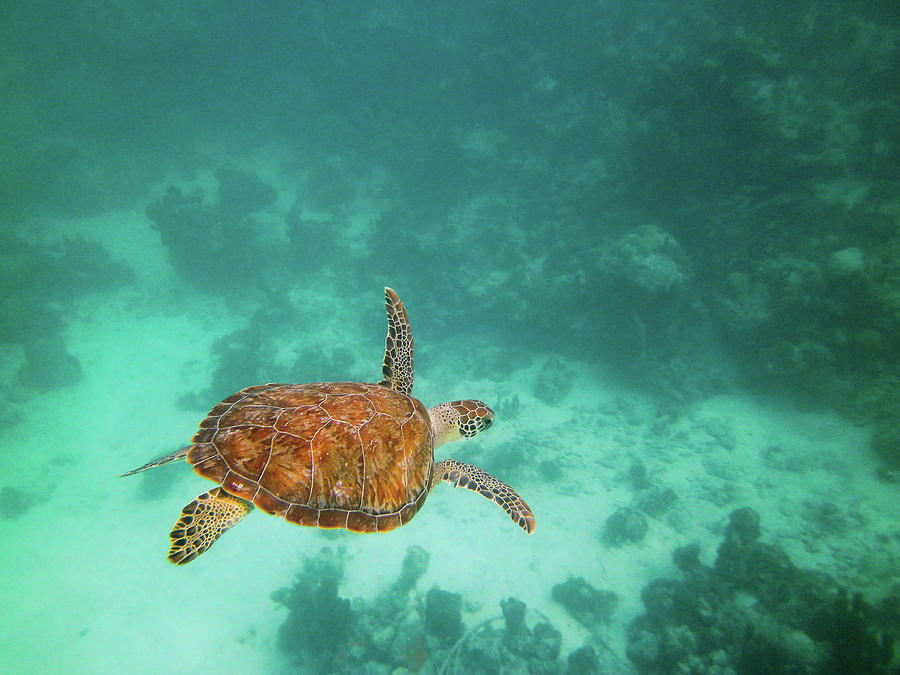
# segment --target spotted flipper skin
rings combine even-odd
[[[406,309],[396,293],[390,288],[385,288],[385,303],[388,325],[388,331],[385,343],[385,352],[383,364],[383,378],[380,384],[407,395],[411,395],[413,386],[413,351],[414,343]]]
[[[253,507],[251,503],[227,493],[221,487],[217,487],[199,496],[184,508],[170,535],[171,544],[168,557],[171,562],[179,565],[188,563],[204,552],[226,531],[242,519]]]
[[[513,488],[492,476],[478,467],[455,460],[445,460],[435,464],[432,482],[432,487],[440,480],[444,481],[455,487],[463,487],[476,492],[493,501],[503,508],[513,521],[529,534],[533,533],[535,526],[535,520],[531,509]]]

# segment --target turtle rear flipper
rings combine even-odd
[[[445,460],[435,464],[431,487],[441,480],[450,484],[454,487],[463,487],[476,492],[495,502],[504,509],[513,521],[529,534],[535,530],[535,519],[530,508],[514,489],[476,466],[453,460]]]
[[[136,469],[127,472],[120,475],[120,477],[123,477],[131,475],[175,461],[184,458],[192,446],[186,446],[174,452],[154,460]]]
[[[171,544],[167,559],[176,564],[186,564],[204,552],[226,531],[242,519],[254,507],[251,503],[227,493],[219,486],[199,496],[184,508],[170,535]]]

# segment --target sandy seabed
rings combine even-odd
[[[179,396],[209,386],[209,352],[214,339],[242,325],[222,302],[192,301],[174,294],[163,256],[138,270],[140,293],[133,288],[79,302],[65,334],[69,351],[80,359],[85,377],[75,386],[7,401],[19,418],[3,429],[2,484],[17,487],[37,501],[25,515],[1,520],[4,610],[0,616],[0,671],[39,673],[281,672],[290,668],[275,639],[287,611],[269,598],[273,591],[292,583],[303,559],[326,546],[343,548],[347,568],[341,596],[373,598],[396,578],[408,546],[422,546],[430,555],[429,569],[417,587],[422,592],[433,586],[463,594],[467,627],[500,613],[499,600],[513,595],[546,616],[563,632],[563,657],[591,636],[551,598],[552,586],[575,575],[619,595],[619,605],[601,637],[626,672],[625,625],[643,611],[639,590],[653,578],[679,575],[670,558],[675,547],[699,543],[703,562],[711,565],[731,510],[748,505],[761,515],[763,539],[784,549],[796,565],[826,572],[875,599],[885,596],[898,581],[896,487],[878,482],[866,432],[828,413],[807,413],[750,395],[726,394],[700,402],[662,421],[651,399],[612,384],[595,365],[569,362],[577,374],[572,391],[555,407],[535,396],[545,354],[499,383],[465,371],[461,349],[432,349],[417,365],[416,394],[428,405],[460,397],[480,397],[491,403],[518,395],[519,407],[514,419],[501,419],[478,440],[441,447],[437,455],[490,465],[503,448],[520,445],[526,462],[499,476],[518,488],[536,513],[537,532],[526,537],[495,505],[468,491],[439,486],[410,525],[377,537],[299,528],[256,511],[190,566],[176,567],[166,561],[168,533],[184,504],[212,485],[181,464],[164,467],[151,485],[147,475],[123,479],[118,474],[188,442],[203,414],[178,408]],[[651,485],[673,489],[678,498],[638,543],[611,548],[600,541],[605,521],[617,508],[634,504],[636,491],[628,471],[635,462],[644,463]],[[359,335],[349,317],[362,303],[320,294],[308,311],[321,310],[322,322],[303,339],[371,354],[373,380],[378,376],[383,335]],[[96,233],[115,254],[140,245],[101,220]],[[23,354],[5,347],[3,375],[10,383]],[[562,477],[549,481],[536,467],[546,459],[562,468]],[[380,312],[380,288],[363,299]],[[434,337],[416,333],[418,345]]]

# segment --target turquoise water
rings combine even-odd
[[[547,3],[96,3],[23,5],[4,14],[0,296],[0,571],[0,671],[12,673],[867,673],[898,672],[900,617],[898,485],[900,478],[900,161],[900,13],[837,2],[732,6],[644,1]],[[528,536],[488,499],[440,483],[411,523],[379,535],[299,527],[255,510],[189,565],[167,562],[168,535],[184,506],[213,485],[179,461],[124,479],[118,475],[186,445],[215,403],[248,386],[270,382],[378,381],[383,373],[385,285],[396,289],[409,312],[415,343],[415,391],[425,406],[474,397],[494,408],[495,423],[472,440],[439,447],[434,454],[479,466],[515,488],[535,512],[536,530]]]

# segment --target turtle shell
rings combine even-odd
[[[418,400],[380,385],[349,382],[303,384],[268,384],[247,388],[214,407],[194,437],[187,458],[198,474],[217,482],[229,493],[249,501],[264,511],[300,525],[327,528],[344,528],[356,532],[385,532],[408,522],[425,502],[433,468],[433,436],[428,412]]]

